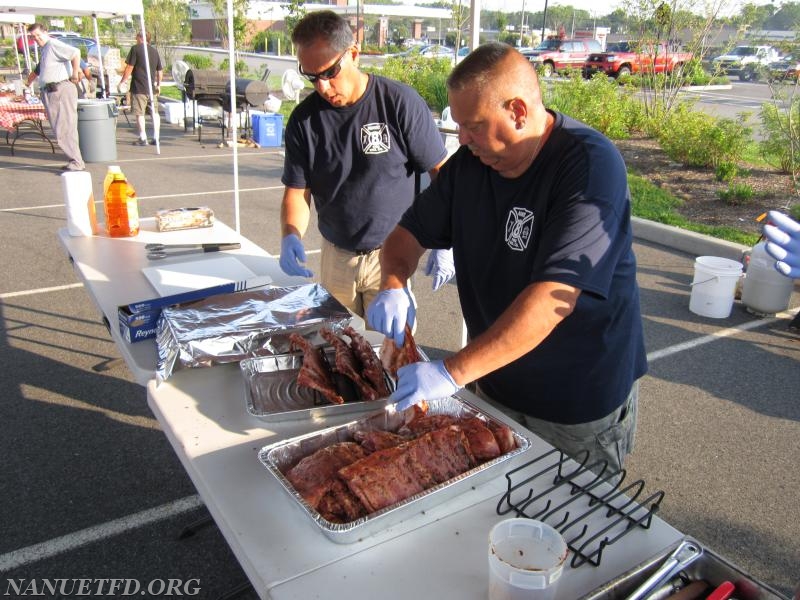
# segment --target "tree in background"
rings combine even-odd
[[[233,0],[232,4],[234,12],[233,19],[233,42],[236,48],[242,47],[247,37],[249,30],[249,24],[247,20],[246,15],[249,5],[248,0]],[[226,0],[209,0],[216,19],[216,23],[217,33],[221,39],[223,48],[228,48],[230,41],[228,38],[227,15],[227,4]]]
[[[173,46],[182,44],[188,41],[190,29],[188,4],[181,0],[144,0],[144,16],[146,29],[151,35],[154,44],[157,48],[164,63],[165,68],[172,65],[174,52]]]
[[[304,1],[302,0],[289,0],[288,4],[280,5],[289,12],[288,13],[285,18],[286,31],[290,38],[298,22],[304,17],[307,12]],[[292,46],[292,54],[294,54],[294,49]]]

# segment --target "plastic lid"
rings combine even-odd
[[[116,165],[109,165],[108,168],[108,172],[111,173],[122,173],[120,166]]]

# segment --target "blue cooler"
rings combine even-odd
[[[253,139],[260,147],[278,147],[282,145],[283,116],[277,113],[273,113],[251,112],[251,121],[253,133]]]

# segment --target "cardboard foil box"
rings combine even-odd
[[[157,324],[163,308],[174,305],[203,299],[211,296],[248,290],[267,285],[272,281],[270,276],[260,276],[244,281],[232,282],[210,287],[118,306],[118,319],[120,333],[127,342],[133,343],[152,338],[156,336]]]

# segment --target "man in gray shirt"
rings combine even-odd
[[[85,168],[78,142],[77,113],[78,87],[80,68],[80,53],[78,49],[49,36],[45,28],[39,22],[28,26],[28,31],[41,49],[41,55],[39,75],[41,94],[49,122],[55,134],[57,143],[69,161],[62,169],[66,171],[81,171]]]

